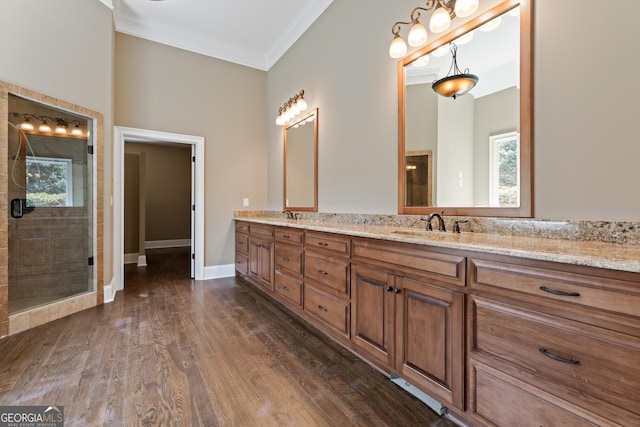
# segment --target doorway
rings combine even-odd
[[[187,144],[191,146],[193,155],[192,182],[192,214],[191,229],[192,277],[197,280],[204,280],[204,137],[116,126],[114,130],[114,197],[113,201],[114,215],[113,280],[109,286],[105,286],[105,302],[113,300],[115,292],[124,288],[124,155],[125,141],[138,140],[153,141],[158,144]]]

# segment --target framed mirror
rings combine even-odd
[[[436,38],[418,50],[398,61],[398,127],[399,131],[398,154],[398,213],[420,215],[443,211],[448,215],[512,217],[531,217],[533,213],[533,157],[532,0],[493,1],[493,6],[465,23]],[[468,93],[454,97],[441,96],[432,88],[433,82],[455,73],[455,64],[462,72],[477,75],[478,82]]]
[[[283,209],[299,211],[316,212],[318,207],[317,194],[318,169],[317,164],[318,142],[318,109],[316,108],[303,116],[296,122],[285,127],[284,132],[284,198]]]

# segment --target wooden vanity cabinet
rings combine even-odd
[[[519,425],[514,421],[523,417],[536,425],[557,425],[563,420],[570,425],[640,425],[640,401],[637,396],[640,384],[640,275],[593,268],[561,265],[554,263],[506,257],[489,256],[469,259],[469,350],[470,370],[469,375],[470,409],[479,425]],[[502,406],[506,398],[510,406]]]
[[[235,224],[235,268],[238,273],[244,275],[248,275],[249,253],[249,240],[250,224],[246,222],[236,221]]]
[[[351,297],[350,266],[351,242],[350,237],[310,231],[305,231],[305,240],[304,285],[303,308],[309,320],[322,330],[342,342],[350,338],[350,315]]]
[[[248,275],[256,283],[266,290],[270,291],[274,291],[274,259],[274,242],[273,238],[274,234],[274,226],[259,224],[251,224],[249,236]]]
[[[280,300],[286,304],[292,305],[294,309],[299,310],[302,306],[303,291],[304,255],[304,230],[281,227],[276,227],[275,232],[275,291]]]
[[[413,245],[403,245],[371,240],[353,240],[352,285],[352,343],[361,355],[388,372],[393,372],[447,406],[464,410],[464,292],[465,257],[455,254],[444,253]]]

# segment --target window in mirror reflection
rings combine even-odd
[[[505,207],[518,206],[520,197],[519,190],[519,175],[520,153],[519,136],[517,132],[511,132],[492,136],[489,139],[490,154],[489,152],[489,191],[490,205],[493,206]]]

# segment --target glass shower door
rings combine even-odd
[[[10,314],[25,310],[95,289],[95,268],[93,264],[95,219],[94,208],[94,171],[91,138],[92,120],[25,99],[11,94],[9,100],[8,182],[9,224],[9,277],[8,298]]]

